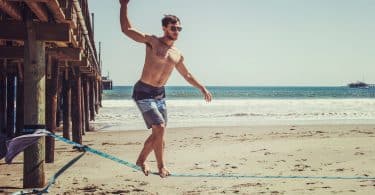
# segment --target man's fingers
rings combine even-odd
[[[211,102],[212,98],[212,95],[210,93],[206,93],[205,95],[205,99],[207,102]]]

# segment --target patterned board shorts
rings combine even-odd
[[[146,125],[148,129],[152,128],[152,125],[167,124],[167,111],[165,99],[164,98],[162,99],[147,99],[137,100],[135,101],[138,107],[141,112]]]
[[[135,84],[132,97],[136,103],[138,107],[141,112],[145,122],[148,129],[152,128],[152,125],[167,124],[167,112],[165,100],[165,87],[155,87],[148,84],[141,82],[143,81],[139,81]]]

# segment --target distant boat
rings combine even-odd
[[[364,82],[359,81],[354,83],[350,83],[349,82],[348,87],[353,88],[361,88],[365,89],[369,88],[369,84],[368,84]]]

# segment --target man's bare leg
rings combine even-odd
[[[140,153],[136,163],[142,170],[147,177],[150,172],[150,168],[149,167],[145,162],[148,156],[152,151],[154,147],[154,139],[153,135],[154,134],[150,135],[146,141],[145,140],[144,146],[141,152]]]
[[[165,125],[163,124],[159,124],[161,125],[153,125],[152,127],[154,138],[154,151],[157,162],[158,170],[159,168],[159,173],[160,177],[164,178],[168,176],[170,174],[168,170],[166,169],[164,161],[164,137]]]

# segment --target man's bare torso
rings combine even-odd
[[[141,78],[141,81],[156,87],[164,86],[171,74],[176,64],[180,63],[183,59],[181,53],[178,49],[173,46],[168,46],[157,37],[155,36],[149,36],[146,45],[146,53],[145,62]]]

